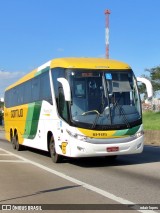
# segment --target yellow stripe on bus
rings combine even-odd
[[[77,129],[86,136],[92,138],[97,138],[101,139],[108,138],[114,138],[113,134],[114,135],[116,131],[114,130],[105,131],[91,130],[79,128]]]

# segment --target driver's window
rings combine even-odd
[[[60,115],[64,120],[68,121],[68,117],[69,119],[68,114],[67,102],[65,101],[64,92],[62,87],[59,87],[58,92],[59,90],[58,103],[58,110]]]

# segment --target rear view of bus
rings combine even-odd
[[[6,138],[12,142],[14,148],[18,150],[23,146],[27,146],[47,151],[49,151],[54,162],[59,162],[63,156],[72,157],[85,157],[108,156],[113,156],[138,153],[141,153],[143,149],[143,142],[144,138],[143,133],[142,116],[140,99],[137,87],[137,81],[131,68],[126,64],[115,60],[94,58],[62,58],[58,59],[54,59],[41,66],[25,76],[7,89],[5,93],[5,124]]]

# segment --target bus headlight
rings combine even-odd
[[[137,138],[141,137],[144,133],[143,129],[142,131],[137,132],[135,135],[136,139]]]
[[[85,141],[87,141],[87,137],[86,136],[75,133],[72,132],[68,130],[66,130],[69,135],[74,138],[78,140]]]

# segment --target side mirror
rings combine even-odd
[[[153,96],[153,90],[151,82],[147,79],[146,78],[138,77],[137,76],[137,81],[140,82],[144,83],[146,87],[148,99],[151,99]]]
[[[65,78],[58,78],[57,81],[61,83],[63,88],[64,93],[65,101],[71,101],[71,93],[70,86],[68,82]]]

